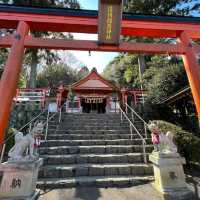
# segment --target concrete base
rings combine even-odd
[[[193,192],[191,191],[187,188],[183,189],[185,190],[174,191],[174,190],[170,192],[170,191],[163,193],[163,199],[166,200],[194,200],[196,199]]]
[[[165,200],[191,200],[195,199],[192,191],[190,191],[187,185],[185,180],[185,176],[182,165],[185,163],[185,159],[180,157],[179,154],[160,154],[157,152],[153,152],[150,156],[150,160],[153,164],[155,180],[154,184],[153,184],[156,189],[160,192]]]
[[[13,198],[15,197],[11,198],[4,198],[2,199],[1,197],[1,200],[37,200],[38,199],[40,195],[40,191],[38,190],[36,190],[31,196],[27,197],[21,197]]]
[[[39,160],[31,162],[8,162],[0,164],[0,199],[25,200],[30,200],[35,199],[38,194],[38,192],[36,192],[36,184],[38,176],[39,167],[42,165],[43,161],[44,160],[40,159]]]
[[[197,197],[195,197],[194,193],[187,187],[177,190],[176,189],[172,189],[164,192],[165,191],[161,191],[157,189],[159,188],[157,187],[155,183],[152,183],[152,185],[155,189],[159,191],[160,194],[163,200],[197,200]]]

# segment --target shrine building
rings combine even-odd
[[[117,103],[123,104],[128,102],[128,96],[131,96],[131,104],[135,105],[141,102],[141,95],[145,93],[138,89],[134,89],[120,88],[106,80],[102,76],[98,74],[97,70],[94,67],[87,76],[71,85],[62,85],[58,88],[57,99],[58,108],[59,107],[64,104],[66,105],[66,112],[91,113],[101,113],[118,112]]]

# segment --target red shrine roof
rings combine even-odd
[[[77,82],[73,84],[72,85],[72,89],[75,90],[106,90],[113,91],[120,90],[117,87],[106,80],[101,76],[100,76],[95,68],[93,68],[89,75],[88,75],[84,78]]]

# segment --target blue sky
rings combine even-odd
[[[70,51],[75,57],[87,66],[90,70],[95,67],[96,67],[99,73],[101,73],[106,66],[114,57],[118,55],[118,53],[106,52],[91,52],[91,56],[90,57],[88,51]],[[98,0],[79,0],[82,9],[97,10],[98,8]],[[97,35],[93,34],[84,34],[74,33],[74,39],[89,40],[97,40]]]
[[[79,0],[79,2],[81,6],[81,8],[85,9],[94,10],[98,10],[98,0]]]

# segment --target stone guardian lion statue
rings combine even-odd
[[[44,128],[44,124],[41,122],[37,123],[35,123],[33,128],[29,133],[24,136],[23,133],[16,130],[15,129],[14,135],[15,133],[15,144],[10,150],[8,154],[9,158],[9,161],[30,161],[38,159],[38,155],[35,155],[34,151],[35,137],[42,134]],[[28,150],[28,155],[26,155],[26,153]]]
[[[177,148],[173,141],[174,135],[173,133],[169,131],[165,134],[160,131],[157,124],[154,122],[150,121],[148,124],[148,128],[151,132],[152,137],[152,141],[154,145],[154,152],[155,150],[158,151],[159,153],[166,154],[176,154],[177,152]],[[155,135],[158,136],[157,142],[154,142]]]

